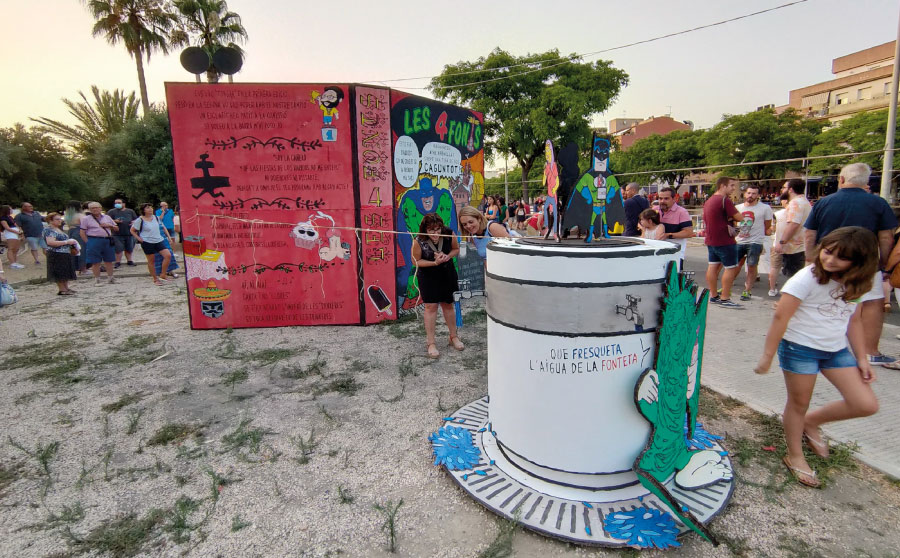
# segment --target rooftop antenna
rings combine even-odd
[[[671,117],[672,107],[671,105],[667,105],[668,111],[666,116]]]

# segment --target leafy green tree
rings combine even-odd
[[[155,203],[163,199],[173,201],[176,197],[173,157],[168,117],[164,112],[153,110],[145,118],[131,121],[120,131],[112,135],[109,139],[97,152],[97,162],[104,170],[100,179],[100,189],[103,196],[117,193],[126,197],[135,204],[144,202]]]
[[[173,0],[178,16],[178,26],[171,36],[172,44],[185,45],[194,42],[212,57],[219,48],[225,46],[235,49],[243,55],[242,49],[235,41],[243,43],[249,38],[238,14],[229,10],[225,0]],[[207,82],[218,83],[220,75],[216,69],[211,67],[207,72]]]
[[[432,79],[430,89],[438,98],[469,106],[485,115],[486,155],[490,158],[494,151],[513,155],[522,169],[522,196],[527,198],[529,189],[528,179],[540,174],[531,172],[537,159],[543,154],[545,140],[549,139],[560,146],[572,141],[583,147],[591,138],[590,117],[607,109],[628,81],[627,73],[613,67],[610,61],[583,62],[573,57],[562,57],[556,49],[542,53],[516,56],[498,48],[485,57],[446,66],[441,74]]]
[[[722,120],[704,134],[700,143],[701,153],[705,156],[707,164],[714,165],[794,158],[807,156],[812,147],[816,136],[824,125],[820,122],[805,118],[791,108],[778,115],[773,109],[763,109],[741,115],[725,115]],[[727,174],[753,179],[777,178],[783,176],[786,170],[800,170],[801,162],[740,166],[723,170]]]
[[[656,134],[636,141],[626,151],[615,151],[611,157],[611,168],[616,173],[626,173],[672,169],[696,168],[705,164],[705,160],[700,151],[700,144],[704,131],[678,130],[665,135]],[[619,183],[636,182],[644,186],[656,181],[681,184],[689,171],[679,171],[669,170],[661,173],[628,175],[622,177]]]
[[[40,124],[39,129],[68,143],[76,154],[89,160],[98,147],[106,142],[111,135],[123,129],[128,122],[136,119],[139,105],[134,92],[126,96],[125,92],[117,89],[112,92],[99,90],[94,84],[91,88],[94,101],[89,101],[83,92],[78,92],[82,102],[62,99],[69,112],[75,119],[77,123],[73,125],[66,124],[60,121],[42,117],[30,119]]]
[[[834,126],[822,131],[815,139],[815,144],[809,154],[814,156],[884,150],[888,117],[888,109],[878,111],[862,112],[839,122]],[[810,162],[809,170],[810,174],[833,174],[838,172],[841,167],[851,162],[863,162],[869,164],[873,169],[880,170],[883,165],[883,152],[860,156],[822,159],[815,159]],[[895,152],[893,168],[900,169],[900,156]],[[900,147],[900,135],[895,141],[895,148]]]
[[[87,0],[87,7],[96,21],[92,30],[93,37],[104,36],[110,44],[115,45],[121,42],[135,61],[137,69],[143,113],[147,115],[150,111],[144,68],[144,58],[149,62],[152,53],[158,50],[167,55],[169,48],[169,33],[176,20],[167,3],[162,0]]]
[[[61,144],[56,140],[42,131],[34,128],[26,129],[20,123],[13,127],[0,129],[0,198],[6,203],[17,205],[27,201],[40,210],[61,209],[69,199],[85,200],[92,196],[93,192],[85,173],[79,170]]]

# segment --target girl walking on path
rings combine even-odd
[[[166,247],[165,238],[171,243],[171,238],[167,230],[162,226],[158,217],[154,215],[153,205],[145,203],[140,207],[140,218],[133,221],[131,225],[131,233],[140,244],[147,259],[147,266],[155,285],[161,286],[170,279],[166,275],[172,254]],[[158,276],[155,265],[155,257],[157,253],[161,254],[163,259],[161,263],[161,272]]]
[[[877,239],[873,233],[861,227],[842,227],[823,237],[817,249],[815,262],[791,277],[785,284],[766,338],[763,354],[754,370],[758,375],[767,373],[777,350],[787,389],[787,401],[783,416],[787,455],[782,459],[792,475],[803,485],[819,488],[820,483],[805,458],[802,448],[803,442],[819,457],[828,458],[829,450],[820,430],[821,425],[830,422],[873,415],[878,409],[878,402],[870,385],[876,377],[867,359],[858,302],[861,297],[870,290],[879,259]],[[808,413],[808,408],[819,371],[839,390],[843,398]],[[848,338],[853,354],[847,348]]]
[[[448,344],[457,350],[462,351],[464,347],[457,334],[453,300],[453,293],[459,290],[457,273],[452,259],[460,252],[455,233],[445,225],[438,215],[432,213],[424,216],[419,229],[419,233],[412,247],[412,257],[417,268],[416,275],[421,299],[425,304],[424,318],[426,334],[426,353],[429,358],[438,358],[440,354],[435,342],[437,311],[440,304],[450,335]]]
[[[68,282],[77,279],[75,270],[76,262],[73,258],[71,248],[79,245],[77,240],[68,236],[62,229],[64,220],[60,214],[51,213],[45,218],[50,227],[43,229],[43,237],[48,247],[46,254],[47,270],[47,279],[56,283],[58,287],[58,295],[72,295],[76,294],[68,286]],[[75,249],[80,252],[80,248]]]

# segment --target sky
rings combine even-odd
[[[477,59],[498,47],[516,55],[557,49],[564,54],[594,52],[778,6],[792,0],[632,0],[625,2],[586,0],[458,1],[454,2],[346,0],[330,3],[289,0],[228,0],[229,9],[240,14],[249,35],[244,69],[234,77],[236,82],[375,82],[429,97],[427,79],[393,82],[383,81],[440,74],[445,64]],[[831,59],[895,39],[900,6],[896,0],[809,0],[786,8],[704,30],[599,55],[630,74],[629,83],[609,109],[593,119],[601,127],[611,118],[669,115],[704,128],[714,125],[726,114],[741,114],[767,104],[786,105],[789,90],[831,79]],[[95,84],[102,89],[138,90],[135,64],[121,45],[111,46],[104,39],[91,37],[92,18],[80,0],[0,0],[0,128],[41,116],[71,122],[61,98],[75,99]],[[193,76],[180,67],[177,54],[154,53],[146,69],[150,102],[163,103],[165,81],[193,81]]]

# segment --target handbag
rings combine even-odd
[[[7,283],[2,283],[0,286],[0,307],[7,306],[16,303],[18,299],[16,294],[12,286]]]
[[[900,264],[894,266],[889,276],[889,280],[891,287],[896,288],[900,288]]]
[[[730,237],[737,237],[740,232],[739,227],[736,227],[729,224],[730,217],[726,213],[726,220],[727,232]],[[725,213],[725,197],[723,194],[723,200],[722,205],[723,213]]]

